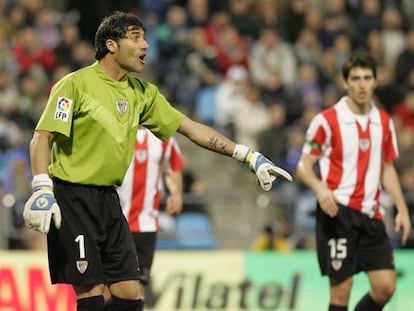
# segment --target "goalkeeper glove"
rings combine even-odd
[[[267,191],[271,190],[273,181],[278,177],[281,177],[290,182],[293,180],[293,179],[289,172],[279,167],[274,164],[262,154],[254,151],[247,147],[243,145],[238,144],[235,149],[232,157],[243,163],[249,164],[250,169],[257,175],[257,180],[259,184],[263,190]]]
[[[53,192],[53,183],[47,174],[40,174],[34,176],[32,183],[33,194],[26,203],[24,207],[23,216],[26,227],[44,233],[48,233],[52,217],[56,228],[59,229],[61,225],[61,213]]]

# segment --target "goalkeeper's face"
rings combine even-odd
[[[127,30],[125,37],[119,40],[118,45],[116,56],[117,61],[120,67],[128,72],[140,72],[144,69],[146,53],[149,46],[145,38],[145,31],[142,29],[133,29],[132,27]]]

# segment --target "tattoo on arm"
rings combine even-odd
[[[208,143],[213,149],[217,149],[217,147],[218,139],[215,137],[213,136],[209,138],[209,142]]]
[[[209,138],[209,142],[208,143],[211,148],[212,146],[212,149],[219,151],[223,153],[227,152],[226,151],[227,144],[223,143],[219,143],[217,138],[213,136]]]

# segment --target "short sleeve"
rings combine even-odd
[[[75,87],[72,79],[67,76],[54,85],[51,90],[46,106],[36,126],[36,130],[40,130],[59,133],[69,138],[72,126],[73,112],[77,99],[75,95]]]

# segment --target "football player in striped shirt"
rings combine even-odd
[[[165,141],[161,141],[148,129],[140,127],[137,132],[134,155],[123,181],[122,185],[117,188],[122,210],[127,220],[134,239],[138,257],[141,275],[140,281],[145,285],[147,284],[155,252],[157,233],[159,226],[158,216],[161,199],[163,194],[167,194],[165,201],[165,212],[171,215],[180,213],[183,207],[183,179],[182,172],[184,164],[181,152],[176,139],[172,137]]]
[[[311,121],[306,134],[306,141],[297,169],[298,177],[316,193],[318,201],[316,231],[317,252],[321,274],[329,276],[330,288],[330,311],[342,311],[347,310],[354,274],[362,271],[366,273],[370,281],[371,289],[356,305],[355,310],[362,311],[381,310],[391,298],[396,286],[396,276],[392,249],[383,220],[384,213],[380,199],[382,187],[391,195],[397,209],[395,220],[395,231],[402,230],[402,243],[406,243],[411,227],[408,211],[393,162],[398,156],[395,130],[392,119],[384,110],[377,107],[373,101],[374,90],[377,84],[375,60],[367,53],[358,52],[343,64],[342,73],[347,96],[342,97],[337,104],[321,112]],[[314,166],[317,161],[319,165],[320,177],[315,173]]]

